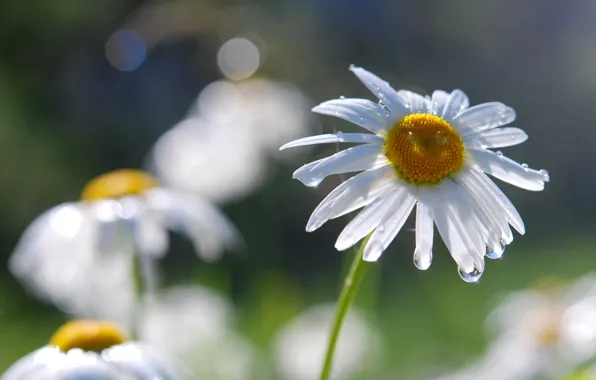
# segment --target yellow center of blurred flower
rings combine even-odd
[[[148,174],[142,171],[134,169],[122,169],[106,173],[92,179],[84,188],[81,194],[81,200],[97,200],[109,198],[117,198],[129,195],[133,195],[142,193],[147,190],[158,186],[158,181]]]
[[[58,347],[61,351],[66,352],[71,349],[78,348],[87,351],[92,351],[99,352],[112,346],[123,343],[126,339],[124,334],[117,325],[111,322],[90,320],[74,320],[66,323],[59,328],[54,334],[50,340],[49,344]]]
[[[464,159],[464,145],[458,133],[442,118],[428,114],[412,114],[403,118],[390,129],[386,137],[385,148],[385,154],[401,178],[408,182],[421,185],[435,184],[454,173],[462,167]]]

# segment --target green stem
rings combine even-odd
[[[344,319],[355,297],[357,289],[363,277],[366,266],[366,262],[362,259],[364,251],[368,238],[365,238],[362,243],[352,262],[349,273],[345,280],[344,285],[337,304],[336,311],[332,326],[331,333],[328,345],[323,368],[320,378],[322,380],[328,380],[330,376],[331,372],[334,353]]]

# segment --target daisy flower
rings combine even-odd
[[[153,379],[175,380],[182,379],[189,379],[183,369],[169,357],[151,347],[135,342],[127,341],[125,336],[115,324],[109,322],[86,320],[75,320],[67,323],[57,330],[49,344],[25,356],[10,367],[2,376],[1,380],[60,379],[128,379],[132,380]]]
[[[297,158],[279,154],[277,147],[285,141],[312,134],[312,115],[309,111],[311,103],[299,89],[291,84],[261,77],[252,77],[259,65],[259,51],[253,43],[244,38],[234,38],[223,45],[218,55],[219,66],[228,79],[213,82],[203,89],[183,120],[161,136],[153,147],[148,159],[151,170],[167,186],[197,194],[217,203],[227,203],[244,197],[263,186],[271,172],[270,161],[273,156],[278,162]]]
[[[201,379],[242,380],[250,378],[255,369],[256,349],[251,343],[233,329],[235,313],[232,303],[222,295],[208,288],[197,286],[177,286],[161,290],[145,304],[140,322],[139,339],[154,347],[159,347],[174,356],[194,374],[194,378]]]
[[[366,129],[373,133],[343,133],[319,135],[296,140],[284,145],[280,149],[324,143],[352,143],[361,144],[305,165],[294,172],[294,177],[308,186],[316,186],[329,175],[362,171],[337,187],[316,208],[307,224],[307,231],[314,231],[327,221],[365,207],[342,231],[335,245],[338,250],[346,250],[371,233],[363,253],[364,261],[376,261],[398,233],[416,205],[416,246],[413,262],[420,269],[427,269],[432,262],[433,222],[459,268],[460,276],[467,282],[477,282],[484,270],[484,257],[499,258],[513,237],[509,224],[521,234],[525,233],[524,222],[513,205],[487,174],[526,190],[541,191],[550,178],[546,170],[534,170],[491,150],[523,143],[528,137],[521,129],[511,127],[501,128],[515,119],[515,110],[499,102],[484,103],[470,107],[468,98],[460,89],[449,93],[437,89],[430,98],[405,90],[396,91],[386,82],[364,69],[352,66],[351,70],[373,94],[379,98],[379,104],[365,99],[340,98],[325,102],[313,108],[314,112],[339,117]]]
[[[330,304],[321,304],[310,308],[284,325],[277,334],[274,340],[274,350],[277,369],[280,377],[287,380],[305,380],[316,379],[323,362],[323,356],[329,336],[329,326],[334,314],[334,306]],[[358,310],[351,310],[347,316],[334,359],[334,367],[331,379],[351,379],[364,376],[379,360],[381,351],[379,334]]]
[[[191,240],[199,256],[208,261],[217,259],[225,249],[231,249],[240,240],[233,226],[218,209],[203,199],[178,191],[161,187],[153,177],[138,170],[124,169],[107,173],[90,181],[82,191],[81,201],[60,204],[42,214],[26,229],[10,259],[9,265],[13,274],[38,296],[55,304],[64,311],[77,316],[109,318],[126,326],[126,319],[131,315],[135,297],[134,261],[138,260],[145,285],[149,288],[155,287],[154,263],[168,253],[168,230],[179,231]]]
[[[504,379],[517,380],[539,378],[558,378],[591,361],[596,355],[596,276],[592,274],[578,280],[569,286],[565,287],[551,285],[546,288],[525,290],[511,294],[492,312],[488,319],[488,327],[495,335],[484,356],[468,367],[441,379],[460,380],[481,378],[490,380]]]

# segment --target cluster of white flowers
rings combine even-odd
[[[161,288],[156,264],[169,250],[169,231],[179,232],[190,240],[203,261],[216,261],[224,252],[243,246],[239,232],[214,204],[240,199],[262,186],[271,172],[269,162],[272,157],[283,160],[294,157],[277,151],[281,143],[297,138],[280,149],[329,143],[360,144],[300,167],[293,175],[307,186],[316,186],[330,175],[360,172],[339,185],[314,210],[306,228],[310,233],[328,221],[362,208],[340,234],[335,247],[344,251],[367,237],[360,261],[376,262],[397,235],[416,208],[414,264],[420,269],[430,268],[435,225],[465,281],[476,282],[484,272],[485,258],[498,259],[514,238],[510,226],[523,235],[526,229],[518,211],[488,175],[529,191],[541,191],[550,178],[546,170],[534,170],[492,150],[519,144],[528,138],[520,128],[504,127],[515,119],[515,110],[497,101],[471,106],[467,96],[459,89],[449,93],[439,90],[426,97],[406,90],[397,91],[379,77],[359,67],[350,68],[379,101],[338,97],[314,107],[313,112],[339,117],[366,129],[371,133],[337,133],[303,137],[313,130],[308,99],[292,85],[252,76],[260,62],[257,46],[239,37],[224,44],[217,57],[221,70],[229,78],[207,85],[184,119],[158,139],[148,157],[149,173],[131,169],[119,170],[97,177],[86,186],[79,201],[60,204],[39,216],[24,233],[10,260],[10,268],[32,293],[72,316],[115,321],[137,339],[126,343],[119,333],[84,323],[17,362],[3,375],[2,380],[82,378],[113,379],[247,379],[256,373],[260,350],[234,330],[234,308],[225,297],[205,288],[196,286]],[[562,295],[528,292],[513,296],[493,316],[499,335],[487,359],[453,378],[522,379],[547,372],[562,373],[596,354],[596,285],[589,278]],[[334,309],[326,305],[312,308],[283,327],[274,340],[275,379],[306,380],[315,378],[322,368]],[[378,360],[381,351],[380,334],[355,310],[348,313],[331,372],[332,379],[351,379]],[[186,364],[187,370],[179,370],[151,347],[161,349]],[[514,353],[516,361],[503,358]]]

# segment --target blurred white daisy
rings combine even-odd
[[[295,86],[263,78],[249,78],[258,67],[259,57],[257,47],[245,38],[236,38],[224,43],[217,58],[222,70],[231,80],[223,80],[212,83],[203,90],[185,118],[157,141],[149,157],[149,165],[160,180],[168,186],[181,189],[198,194],[215,202],[227,202],[247,195],[263,185],[270,171],[269,160],[273,154],[277,159],[289,159],[278,154],[277,148],[283,141],[308,135],[312,127],[312,118],[309,111],[310,102]]]
[[[539,290],[528,290],[512,294],[492,313],[488,320],[490,329],[496,334],[496,338],[490,345],[486,353],[479,361],[460,371],[443,379],[461,380],[482,378],[487,380],[558,379],[596,357],[596,276],[590,275],[579,280],[567,288],[554,288]]]
[[[12,273],[40,298],[50,301],[66,312],[79,316],[107,318],[126,325],[125,320],[130,317],[134,307],[135,289],[133,274],[134,260],[138,260],[147,287],[154,287],[155,275],[151,269],[152,263],[165,255],[168,248],[168,230],[179,231],[192,241],[198,254],[205,260],[216,260],[225,249],[232,248],[240,239],[232,225],[218,209],[203,199],[178,191],[161,187],[151,176],[138,170],[124,169],[105,174],[92,180],[82,192],[81,201],[64,203],[45,212],[32,223],[24,233],[14,251],[9,263]]]
[[[86,379],[109,380],[134,380],[157,379],[167,380],[190,379],[182,368],[170,358],[152,347],[134,342],[126,342],[126,338],[116,325],[108,322],[79,320],[69,322],[61,327],[52,338],[49,345],[43,347],[31,353],[14,363],[2,376],[1,380],[39,380]]]
[[[318,378],[322,367],[330,331],[329,326],[334,316],[335,305],[330,304],[311,307],[302,314],[287,323],[276,336],[274,344],[274,350],[276,365],[280,378],[287,380],[309,380]],[[380,347],[380,339],[378,334],[360,313],[356,310],[351,310],[345,320],[337,346],[334,358],[334,365],[331,379],[350,379],[362,376],[379,361]]]
[[[255,350],[249,342],[233,331],[234,308],[225,297],[211,290],[197,286],[170,288],[157,293],[145,306],[140,324],[140,340],[153,346],[162,348],[185,364],[198,379],[229,380],[243,380],[251,377],[255,358]]]
[[[549,180],[548,172],[531,169],[489,149],[515,145],[527,140],[527,135],[519,128],[497,128],[513,121],[516,117],[513,109],[497,102],[485,103],[470,107],[468,98],[462,91],[456,90],[449,94],[443,91],[435,91],[430,98],[408,91],[396,91],[386,82],[364,69],[352,66],[351,70],[380,100],[378,104],[366,99],[333,99],[313,108],[314,112],[335,116],[357,124],[373,133],[336,133],[303,138],[284,145],[280,149],[324,143],[361,143],[329,157],[307,164],[295,171],[294,177],[308,186],[316,186],[328,175],[362,171],[333,190],[314,211],[306,227],[307,231],[313,231],[329,220],[343,215],[362,207],[366,207],[343,230],[335,245],[338,250],[345,250],[372,233],[362,255],[365,261],[376,261],[399,232],[412,210],[416,205],[416,247],[413,260],[419,269],[427,269],[432,262],[433,222],[458,266],[461,277],[468,282],[477,282],[484,270],[484,256],[496,258],[501,256],[506,245],[514,239],[509,224],[521,234],[526,233],[523,221],[514,206],[485,173],[527,190],[540,191]]]

